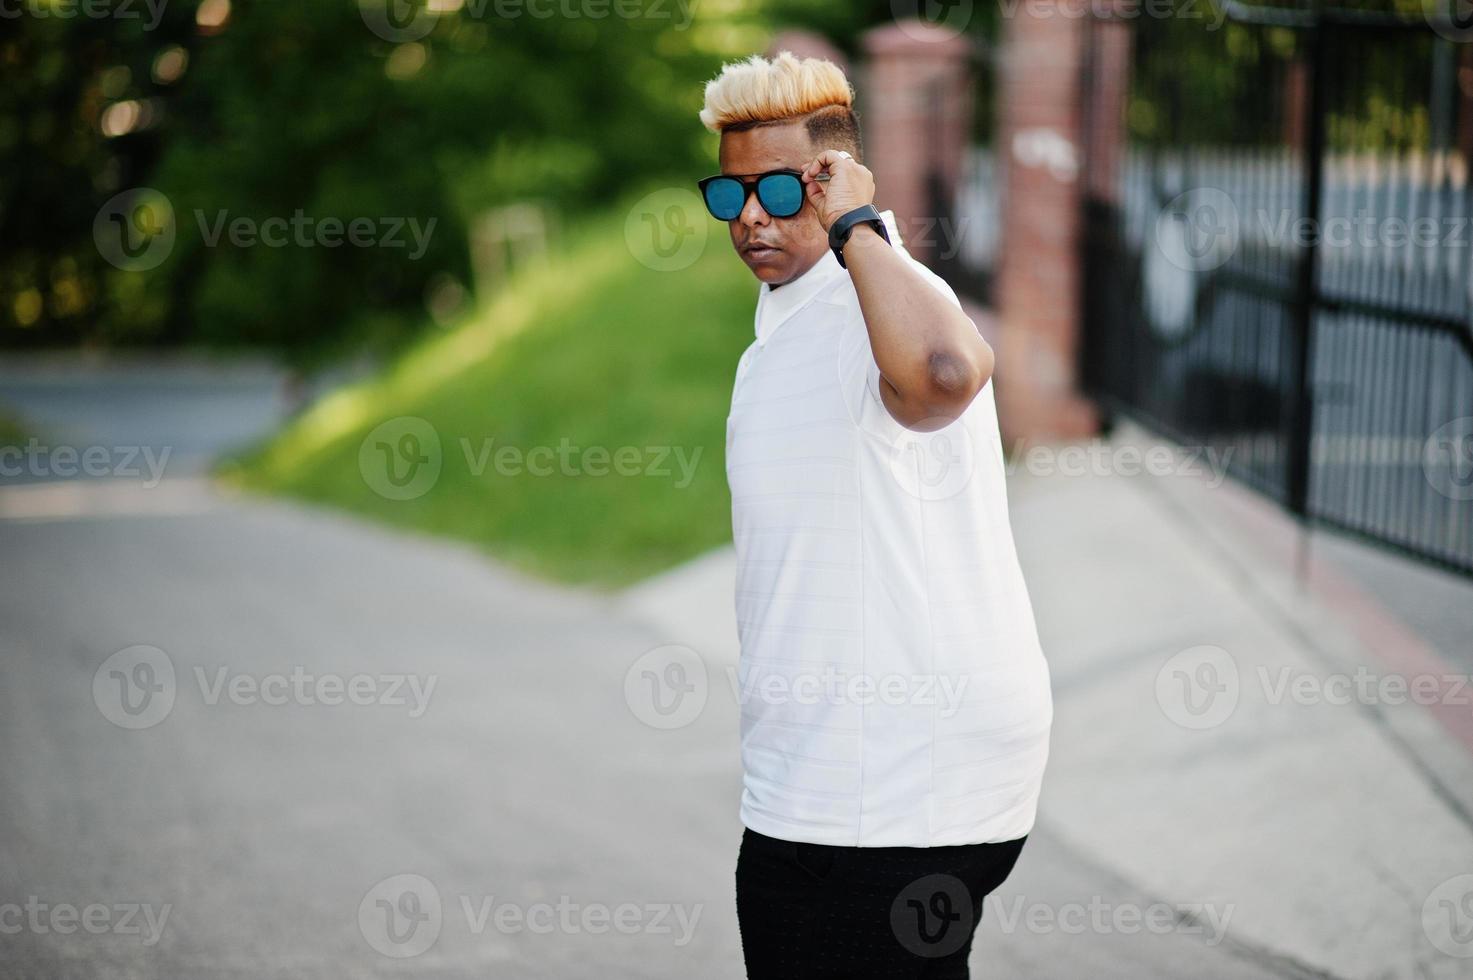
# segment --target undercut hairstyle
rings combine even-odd
[[[853,108],[854,92],[842,70],[831,62],[816,58],[798,59],[786,50],[770,61],[760,56],[726,65],[720,74],[705,86],[705,104],[699,116],[706,128],[715,133],[738,132],[761,127],[802,122],[815,147],[847,150],[862,162],[862,144],[858,117]]]

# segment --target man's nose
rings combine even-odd
[[[763,227],[771,223],[771,217],[760,204],[756,194],[752,194],[748,198],[739,217],[742,224],[749,228],[758,228]]]

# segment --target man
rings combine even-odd
[[[1049,680],[1008,524],[1003,460],[991,386],[993,354],[946,284],[905,253],[891,214],[874,211],[875,178],[864,166],[852,90],[836,65],[784,55],[730,65],[706,87],[702,122],[720,137],[720,175],[699,182],[710,213],[728,223],[733,247],[760,281],[755,340],[738,362],[728,425],[727,465],[736,552],[745,827],[736,873],[739,921],[749,977],[967,977],[967,958],[984,897],[1009,875],[1034,821],[1052,714]]]

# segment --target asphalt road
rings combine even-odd
[[[702,708],[673,729],[644,686],[667,638],[612,598],[530,582],[469,551],[296,506],[220,498],[186,472],[147,489],[128,479],[96,480],[85,495],[45,480],[0,488],[0,874],[0,977],[741,977],[732,877],[739,838],[737,708],[715,663]],[[1111,856],[1071,851],[1042,823],[1010,882],[988,903],[973,960],[973,976],[1060,978],[1267,978],[1309,974],[1215,934],[1212,913],[1168,906],[1111,873]],[[32,386],[30,406],[60,405],[75,437],[139,443],[141,429],[87,435],[88,420],[117,402],[105,389],[72,385],[73,396]],[[248,407],[257,421],[273,418],[273,386],[260,385]],[[166,420],[189,411],[176,385]],[[207,432],[189,444],[203,458],[216,442]],[[197,387],[222,418],[216,388]]]

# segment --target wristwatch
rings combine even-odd
[[[841,216],[831,227],[829,233],[829,243],[836,256],[841,267],[848,269],[843,254],[843,249],[856,227],[866,224],[870,225],[888,244],[890,240],[884,221],[877,209],[872,204],[860,207]]]

